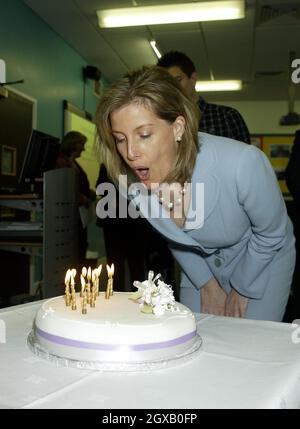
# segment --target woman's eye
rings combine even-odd
[[[146,134],[139,136],[143,139],[146,139],[150,137],[150,134]]]
[[[115,141],[117,145],[118,144],[121,143],[125,141],[125,138],[119,138],[115,137]]]

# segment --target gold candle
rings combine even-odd
[[[73,275],[73,271],[72,269],[71,280],[71,294],[72,294],[74,290],[75,292],[75,280]]]
[[[71,272],[71,306],[72,310],[76,310],[76,298],[75,283],[76,269],[72,269]]]
[[[77,270],[73,268],[71,271],[71,275],[73,279],[73,285],[74,287],[74,283],[77,271],[75,271]],[[71,287],[72,285],[72,279],[71,281]]]
[[[108,299],[113,295],[113,280],[114,268],[114,264],[112,264],[111,267],[108,265],[106,266],[107,268],[108,279],[106,291],[105,298]]]
[[[70,306],[70,290],[69,286],[70,282],[71,271],[72,270],[68,269],[65,276],[65,298],[66,306]]]
[[[86,286],[85,281],[85,280],[82,274],[81,274],[80,278],[81,282],[81,287],[80,296],[82,299],[85,289],[85,284]]]
[[[87,274],[87,301],[89,305],[91,302],[91,267],[88,267]]]
[[[92,289],[90,300],[90,307],[94,308],[95,306],[96,298],[93,292],[93,291]]]
[[[96,291],[98,297],[100,295],[99,290],[99,279],[102,269],[102,265],[98,265],[100,266],[97,269],[97,289]]]
[[[97,283],[98,279],[97,274],[98,274],[97,269],[94,269],[92,272],[92,296],[94,301],[96,301],[97,297]]]
[[[95,292],[95,283],[94,285],[95,279],[95,274],[93,269],[91,273],[91,278],[92,282],[91,283],[90,300],[90,307],[95,307],[95,299],[96,301]]]
[[[113,294],[113,282],[114,268],[114,264],[112,264],[111,267],[111,272],[110,285],[110,289],[109,291],[111,297]]]
[[[83,292],[82,305],[82,314],[87,314],[87,293],[85,288]]]
[[[75,290],[73,287],[71,294],[71,306],[72,310],[76,310],[77,309],[76,302],[76,295]]]
[[[83,291],[85,287],[85,278],[87,274],[87,270],[86,267],[84,267],[82,268],[81,277],[81,285],[82,287],[80,292],[80,296],[82,299],[83,295]],[[84,286],[83,284],[84,281]]]

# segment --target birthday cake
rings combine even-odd
[[[134,294],[127,292],[113,292],[109,299],[102,291],[96,299],[96,305],[87,307],[87,312],[82,312],[80,293],[73,294],[73,298],[77,303],[76,309],[70,305],[66,306],[66,296],[61,296],[50,299],[43,303],[37,312],[28,341],[30,348],[40,356],[67,365],[95,369],[142,369],[154,367],[172,360],[177,360],[194,352],[200,347],[201,341],[197,333],[195,318],[193,314],[188,308],[174,300],[173,293],[170,287],[161,281],[150,272],[148,280],[143,282],[134,282],[138,290]]]

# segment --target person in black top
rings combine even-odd
[[[77,131],[71,131],[65,135],[60,145],[59,153],[56,162],[56,168],[64,168],[66,167],[73,168],[76,172],[78,179],[78,200],[79,206],[82,206],[88,209],[92,201],[95,201],[95,192],[90,187],[88,176],[76,160],[85,149],[85,145],[87,140],[86,136]],[[79,264],[82,266],[86,264],[86,253],[88,248],[87,233],[87,229],[86,225],[83,225],[78,211],[78,254]]]
[[[293,279],[292,288],[293,293],[291,301],[292,303],[292,319],[300,318],[300,167],[300,129],[296,131],[294,142],[288,164],[285,173],[286,184],[293,198],[293,203],[288,205],[289,209],[289,213],[294,227],[294,233],[296,240],[296,262]],[[291,322],[293,320],[287,320]]]
[[[294,142],[288,164],[285,173],[285,177],[287,186],[294,200],[295,206],[300,213],[300,167],[299,169],[300,163],[300,129],[295,132],[295,137]]]
[[[167,69],[169,73],[177,79],[181,86],[186,92],[198,105],[201,113],[199,127],[199,131],[205,132],[209,134],[226,137],[250,144],[250,134],[243,118],[237,110],[231,107],[209,103],[201,96],[196,92],[195,87],[198,76],[194,65],[190,58],[182,52],[174,51],[170,51],[161,57],[158,61],[157,65]]]

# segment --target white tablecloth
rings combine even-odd
[[[21,306],[11,307],[0,311],[0,326],[6,326],[6,343],[0,343],[0,408],[63,408],[134,409],[138,408],[149,409],[252,408],[300,408],[300,334],[289,324],[218,317],[205,315],[197,315],[199,332],[203,340],[201,348],[194,358],[175,367],[152,372],[126,373],[97,372],[72,368],[58,367],[33,355],[27,346],[26,341],[36,312],[41,302],[36,302]]]

